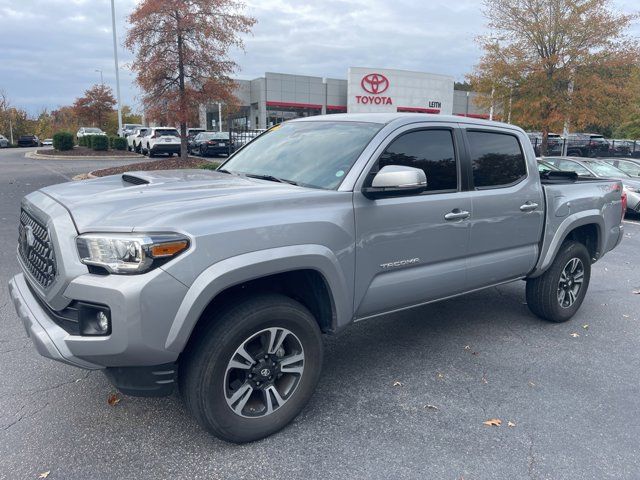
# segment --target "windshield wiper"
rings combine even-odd
[[[270,175],[252,174],[243,174],[246,176],[252,178],[270,181],[289,184],[297,186],[301,186],[300,185],[299,183],[292,180],[284,179]]]
[[[225,173],[229,174],[234,175],[234,173],[229,171],[230,170],[224,169],[217,169],[216,171],[218,172]]]

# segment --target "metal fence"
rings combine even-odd
[[[590,157],[625,157],[640,158],[640,140],[625,140],[611,139],[595,141],[586,139],[581,139],[577,140],[551,137],[548,141],[546,156],[553,156],[562,155],[565,150],[565,142],[567,156]],[[529,138],[536,154],[541,155],[542,138]]]

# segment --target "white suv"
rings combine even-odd
[[[83,137],[97,135],[106,135],[106,133],[99,128],[89,127],[80,127],[76,135],[78,139]]]
[[[146,134],[149,129],[148,127],[140,127],[135,129],[133,133],[127,136],[128,151],[133,151],[139,153],[141,153],[142,141]]]
[[[151,157],[160,153],[166,153],[171,157],[174,153],[179,154],[180,152],[181,139],[177,129],[170,127],[153,127],[146,131],[146,135],[142,139],[142,153]]]

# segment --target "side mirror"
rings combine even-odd
[[[426,190],[427,184],[426,176],[423,170],[411,167],[399,165],[389,165],[382,168],[373,178],[371,186],[363,189],[363,194],[369,198],[378,198],[388,196],[393,196],[412,195],[421,193]]]

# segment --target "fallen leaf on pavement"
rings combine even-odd
[[[482,383],[487,384],[488,384],[488,381],[486,377],[484,375],[482,378]]]
[[[107,402],[110,406],[114,406],[120,403],[121,399],[118,394],[112,394],[108,396]]]
[[[528,384],[529,386],[534,387],[537,385],[533,382],[529,381]]]
[[[621,315],[625,318],[629,318],[630,316],[626,314]]]
[[[516,425],[516,424],[510,421],[508,421],[508,427],[515,427]]]
[[[438,379],[442,379],[444,378],[444,374],[443,374],[439,372],[437,373],[437,377]]]
[[[424,406],[425,409],[438,410],[438,407],[434,405],[428,404]]]
[[[399,381],[395,381],[393,384],[394,387],[402,386],[403,384]]]
[[[40,473],[38,477],[39,478],[47,478],[49,476],[50,472],[51,471],[47,471]]]
[[[502,422],[500,419],[490,419],[488,420],[483,422],[484,425],[489,426],[500,426]]]
[[[470,348],[470,345],[465,345],[464,348],[466,350],[470,350],[471,346]]]
[[[586,324],[582,325],[582,328],[586,330],[589,328],[589,324]]]
[[[640,290],[635,290],[634,289],[633,294],[640,294]]]
[[[578,333],[574,332],[575,333],[571,333],[570,336],[574,338],[576,338],[580,336]]]

